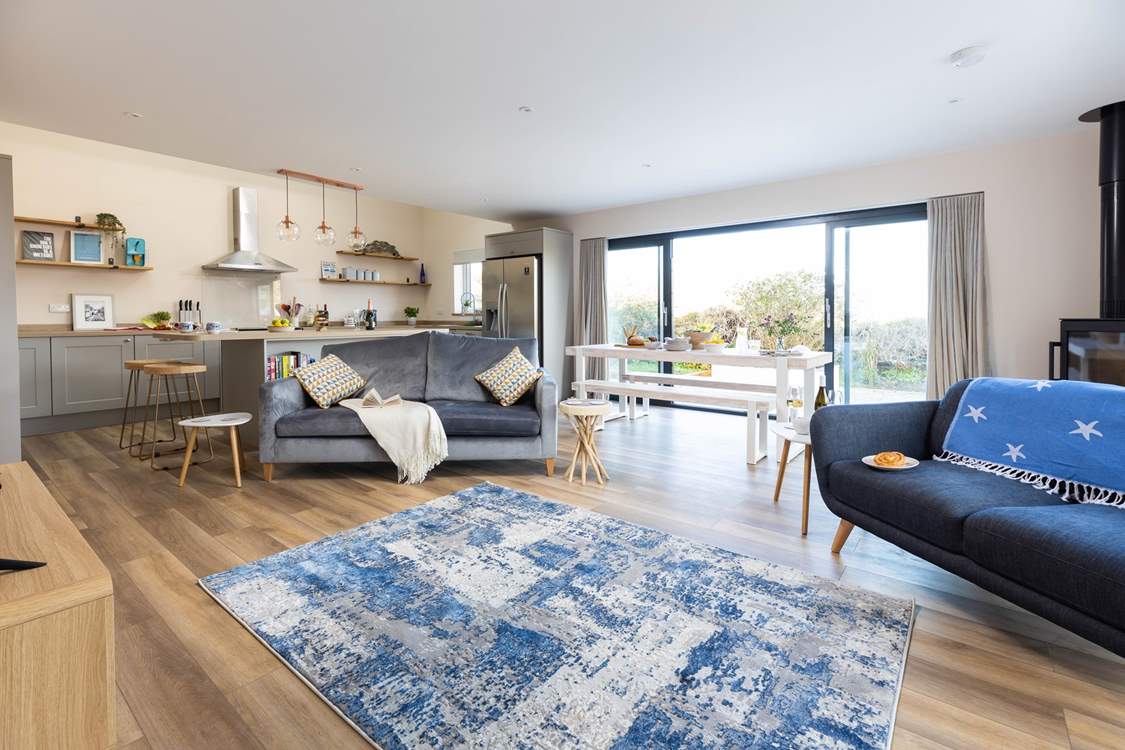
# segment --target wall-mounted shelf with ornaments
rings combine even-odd
[[[324,283],[370,284],[375,285],[392,285],[407,286],[430,287],[430,283],[411,282],[387,280],[358,280],[339,278],[320,278],[319,280]]]
[[[406,256],[397,256],[379,253],[366,253],[348,250],[339,250],[335,252],[339,255],[344,255],[386,260],[418,262],[421,258]]]
[[[138,266],[119,264],[74,262],[58,258],[51,260],[16,257],[16,264],[26,266],[97,270],[152,271],[153,267],[148,265]],[[22,216],[13,216],[14,223],[48,227],[61,227],[65,229],[89,232],[105,232],[110,233],[123,232],[123,228],[106,227],[80,221]],[[55,252],[62,254],[67,243],[64,234],[64,241]],[[17,250],[21,246],[17,242]]]

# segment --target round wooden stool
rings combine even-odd
[[[252,420],[252,414],[244,412],[233,413],[217,414],[184,419],[179,422],[181,428],[190,429],[186,442],[186,449],[179,479],[179,487],[184,486],[197,438],[198,430],[203,428],[210,444],[209,428],[229,428],[233,467],[236,487],[242,488],[241,472],[246,464],[238,427]]]
[[[158,467],[155,460],[157,456],[186,450],[187,441],[185,436],[184,445],[161,452],[157,451],[157,430],[160,420],[159,410],[162,392],[167,401],[170,418],[182,419],[206,416],[197,376],[207,372],[207,365],[179,362],[175,363],[153,363],[144,365],[141,371],[149,376],[148,401],[142,431],[139,459],[150,461],[150,466],[154,471],[170,467]],[[182,376],[185,397],[181,398],[175,378]],[[209,460],[214,457],[214,451],[208,434]],[[151,448],[147,456],[144,451],[144,442],[150,442]],[[148,426],[151,421],[152,427],[151,441],[147,438]]]
[[[599,457],[594,435],[600,419],[610,413],[612,409],[610,401],[586,399],[568,399],[560,403],[558,410],[569,418],[577,434],[577,441],[567,473],[567,480],[573,483],[575,468],[578,462],[582,463],[581,483],[586,485],[587,464],[593,467],[595,478],[600,485],[610,478]]]
[[[135,440],[135,427],[136,421],[129,419],[130,408],[135,409],[139,407],[141,379],[144,366],[150,364],[179,363],[184,360],[173,358],[153,358],[125,360],[124,367],[129,373],[129,377],[126,392],[126,399],[123,410],[121,428],[119,438],[119,449],[129,449],[131,455],[137,455],[132,452],[143,444],[143,439],[139,442]],[[170,417],[169,422],[172,432],[172,441],[176,438],[175,422]],[[129,438],[126,444],[125,434],[127,423],[129,427]]]
[[[769,429],[783,439],[782,451],[773,498],[774,502],[778,502],[789,454],[790,444],[797,443],[804,446],[804,466],[802,500],[802,513],[801,532],[802,536],[807,535],[808,529],[810,482],[813,452],[810,435],[797,433],[789,423],[772,423]]]

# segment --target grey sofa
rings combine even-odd
[[[826,407],[816,412],[811,423],[814,461],[821,494],[828,508],[842,520],[832,550],[838,553],[855,525],[1125,657],[1125,509],[1093,504],[1075,504],[1021,482],[946,462],[929,460],[941,447],[968,381],[959,382],[940,401]],[[859,458],[890,448],[924,460],[917,469],[895,473],[874,471],[862,464]]]
[[[404,399],[428,403],[438,414],[448,437],[449,460],[526,459],[546,460],[547,475],[552,475],[557,446],[557,383],[546,371],[530,392],[513,405],[502,408],[473,377],[493,365],[517,346],[532,363],[539,361],[536,339],[497,339],[428,332],[412,335],[325,346],[321,356],[335,354],[367,380],[366,388],[375,387],[385,396],[400,394]],[[271,479],[274,463],[385,462],[389,460],[352,410],[337,405],[323,410],[309,398],[295,377],[263,383],[260,388],[260,458],[266,480]]]

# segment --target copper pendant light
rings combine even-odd
[[[286,211],[283,220],[279,221],[277,225],[277,234],[279,239],[285,241],[294,241],[300,238],[301,231],[300,227],[295,221],[291,220],[289,213],[289,176],[285,174],[286,188]]]

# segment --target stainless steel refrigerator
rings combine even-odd
[[[541,340],[542,334],[541,317],[541,295],[540,258],[532,256],[486,259],[483,264],[483,336],[510,338],[536,338]]]

